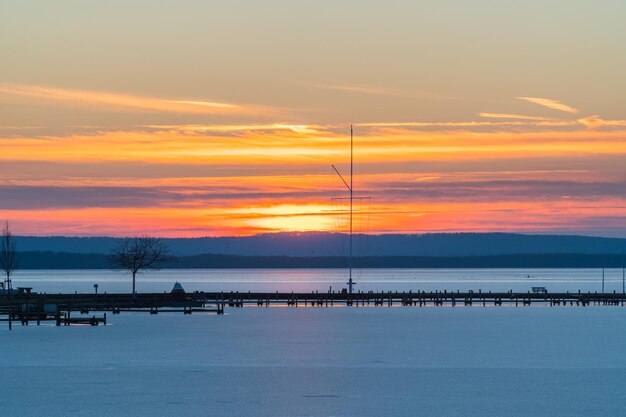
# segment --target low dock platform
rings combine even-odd
[[[107,320],[106,313],[118,314],[124,312],[147,313],[151,314],[166,313],[181,313],[185,314],[200,313],[207,313],[224,314],[224,302],[217,300],[209,300],[204,293],[199,292],[183,294],[159,293],[121,294],[63,294],[33,293],[29,292],[0,297],[0,322],[9,322],[9,329],[15,322],[26,326],[31,322],[38,324],[47,321],[54,321],[57,326],[79,324],[96,326],[100,324],[106,325]],[[97,316],[85,317],[91,313],[104,313],[104,316]],[[73,312],[80,315],[71,317]]]

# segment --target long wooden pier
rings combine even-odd
[[[350,294],[345,291],[309,292],[199,292],[181,294],[163,293],[117,294],[66,294],[24,293],[0,297],[0,321],[8,321],[10,327],[14,322],[26,325],[30,322],[54,321],[57,325],[86,324],[94,325],[106,324],[106,313],[118,314],[122,312],[141,312],[153,314],[178,312],[183,314],[202,313],[223,314],[226,307],[239,308],[249,306],[264,307],[277,306],[300,307],[328,307],[341,306],[364,307],[391,307],[395,306],[410,307],[445,306],[529,306],[533,305],[552,306],[624,306],[626,302],[626,293],[572,292],[558,293],[534,292],[448,291],[439,291],[415,291],[357,292]],[[104,313],[104,316],[84,317],[93,312]]]
[[[521,306],[539,305],[552,306],[588,306],[592,305],[613,306],[623,306],[626,302],[626,294],[622,293],[572,292],[558,293],[512,292],[484,292],[479,290],[463,292],[457,291],[417,291],[357,292],[350,294],[343,292],[281,292],[269,293],[235,292],[203,293],[210,299],[216,299],[230,307],[259,306],[267,307],[277,305],[297,307],[318,306],[356,306],[415,306],[419,307],[434,306],[500,306],[504,305]]]

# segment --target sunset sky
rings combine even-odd
[[[355,128],[355,193],[372,198],[357,204],[358,231],[373,233],[481,232],[488,231],[626,236],[626,1],[613,0],[342,1],[168,1],[23,0],[0,2],[0,220],[8,219],[16,233],[32,235],[94,235],[227,236],[283,231],[345,231],[345,206],[346,189],[330,165],[348,175],[350,124]]]

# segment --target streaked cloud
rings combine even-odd
[[[578,113],[578,109],[572,107],[555,100],[543,98],[529,97],[517,97],[517,99],[523,100],[528,102],[542,106],[551,109],[565,112],[570,113]]]
[[[424,91],[417,91],[410,89],[389,88],[387,87],[369,86],[345,84],[313,84],[313,87],[328,90],[340,91],[350,93],[372,95],[379,95],[412,98],[417,98],[443,100],[457,100],[461,99],[460,97]]]
[[[462,128],[487,128],[523,126],[538,126],[569,127],[577,125],[576,121],[562,121],[554,119],[537,120],[525,119],[501,121],[470,121],[448,122],[375,122],[357,123],[353,126],[381,128]]]
[[[557,119],[541,117],[537,116],[532,116],[516,114],[496,113],[488,113],[484,112],[479,114],[480,117],[490,118],[503,119],[531,120],[534,121],[558,121]]]
[[[426,176],[422,177],[419,177],[414,179],[413,181],[416,182],[420,182],[433,181],[437,180],[441,178],[440,176]]]
[[[252,106],[210,101],[188,100],[176,100],[119,93],[59,88],[46,86],[0,83],[0,95],[26,98],[31,100],[46,101],[54,105],[82,106],[87,105],[105,109],[150,111],[195,114],[233,114],[260,115],[269,113],[269,109],[258,106]]]
[[[232,104],[212,102],[201,101],[180,100],[166,100],[172,103],[187,104],[195,106],[202,106],[214,108],[221,108],[232,109],[240,107]]]
[[[511,124],[511,122],[507,122],[497,123],[485,121],[468,121],[466,122],[371,122],[357,123],[353,126],[368,127],[466,127],[489,126],[500,124]]]
[[[270,124],[257,124],[235,125],[147,125],[143,127],[154,129],[165,130],[174,130],[186,132],[230,132],[253,131],[275,131],[286,130],[294,132],[306,134],[315,133],[323,127],[315,125],[302,125],[282,123],[274,123]]]

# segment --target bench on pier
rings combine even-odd
[[[537,286],[538,287],[532,286],[534,287],[531,287],[533,293],[540,293],[544,294],[548,292],[546,288],[547,287]]]

